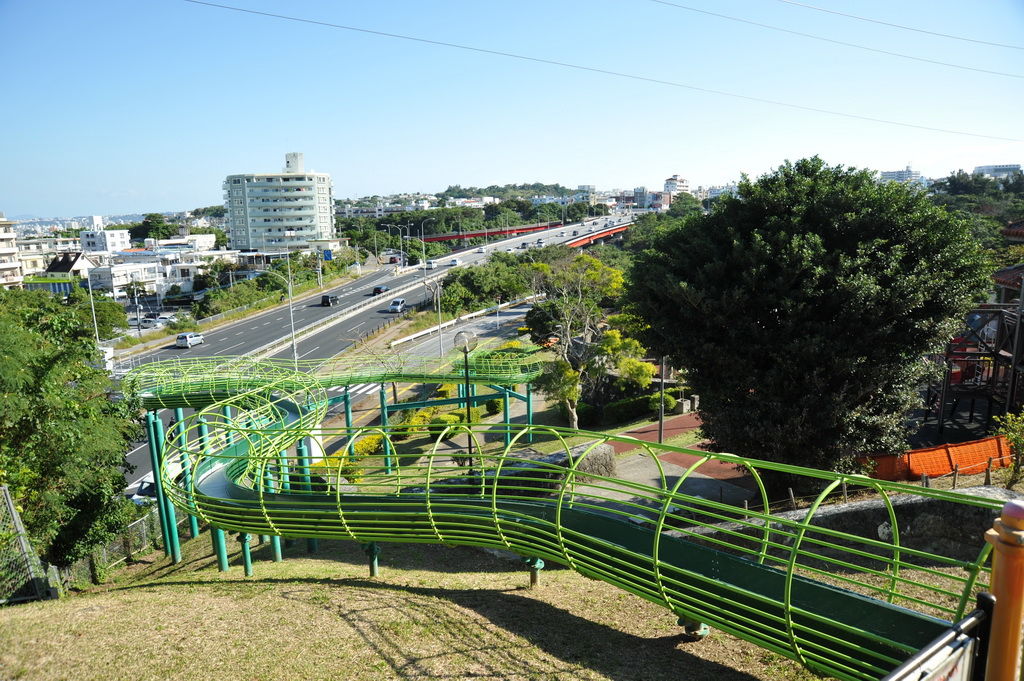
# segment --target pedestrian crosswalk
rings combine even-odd
[[[350,399],[370,395],[380,389],[380,384],[376,383],[367,383],[348,386]],[[338,395],[339,394],[344,394],[346,386],[330,387],[326,391],[330,394]]]

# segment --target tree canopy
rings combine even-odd
[[[42,291],[0,290],[0,440],[0,483],[9,486],[35,548],[45,560],[63,566],[82,558],[121,529],[135,511],[122,494],[124,483],[122,468],[128,443],[138,436],[138,402],[130,397],[114,400],[110,378],[99,368],[91,321],[84,320],[77,305],[69,305]]]
[[[651,348],[687,370],[692,389],[699,394],[704,433],[720,451],[828,469],[851,470],[859,453],[899,452],[905,448],[905,412],[918,402],[917,390],[924,368],[921,357],[947,338],[957,321],[987,288],[986,261],[964,222],[931,203],[921,191],[895,183],[878,184],[870,172],[827,165],[818,157],[785,164],[754,182],[744,179],[736,196],[723,198],[709,215],[692,217],[654,234],[650,246],[636,255],[630,278],[630,307],[649,325],[644,338]]]

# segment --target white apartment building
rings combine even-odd
[[[981,174],[1000,179],[1008,177],[1011,173],[1020,172],[1022,168],[1020,164],[1000,164],[996,165],[987,165],[975,167],[973,171],[974,174]]]
[[[4,214],[0,212],[0,289],[22,288],[23,276],[16,243],[17,234],[13,230],[14,222],[5,218]]]
[[[228,176],[223,184],[225,205],[227,209],[227,228],[230,247],[234,249],[269,251],[307,249],[309,240],[326,239],[334,236],[334,214],[330,174],[306,172],[304,168],[303,153],[285,154],[285,167],[281,174],[244,174]]]
[[[916,183],[922,184],[923,180],[920,172],[912,169],[908,164],[904,170],[886,171],[880,171],[880,178],[882,182]]]
[[[688,180],[679,176],[678,174],[675,174],[665,180],[663,191],[676,195],[682,192],[690,193],[690,189]]]
[[[129,230],[125,229],[118,229],[104,230],[84,230],[80,232],[81,251],[86,252],[109,252],[122,251],[131,248]]]

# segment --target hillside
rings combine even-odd
[[[517,562],[471,549],[426,545],[385,544],[380,559],[381,577],[370,581],[364,556],[355,542],[322,542],[320,554],[306,555],[303,540],[287,551],[284,563],[270,563],[268,544],[254,550],[255,577],[243,577],[236,542],[231,541],[232,567],[228,575],[217,574],[207,534],[184,545],[184,562],[173,567],[157,553],[113,575],[111,583],[59,601],[27,604],[0,610],[0,677],[14,679],[133,679],[229,680],[352,679],[652,679],[738,681],[814,678],[794,663],[716,631],[700,643],[687,641],[670,613],[623,591],[555,566],[542,572],[540,588],[528,590],[528,574]]]

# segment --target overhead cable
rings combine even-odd
[[[634,80],[788,108],[915,129],[1011,142],[1024,142],[1024,139],[1012,138],[903,122],[797,104],[671,81],[554,60],[423,38],[290,16],[237,7],[201,0],[182,0],[190,3],[250,14],[379,36],[497,56]]]
[[[922,29],[859,16],[811,5],[793,0],[777,0],[783,3],[862,21],[901,29],[929,35],[985,45],[1018,50],[1024,50],[1024,46],[987,41]]]
[[[1013,78],[1024,79],[1024,75],[979,68],[904,54],[829,38],[817,35],[793,30],[696,8],[664,0],[648,0],[654,3],[737,22],[820,41],[900,58],[952,68]]]

